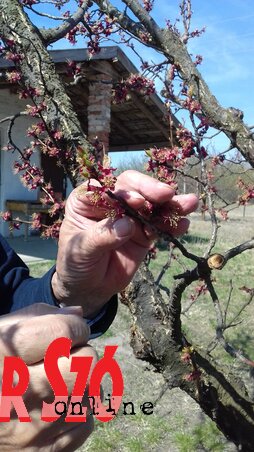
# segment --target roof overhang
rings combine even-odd
[[[171,120],[169,121],[170,112],[166,109],[164,104],[156,93],[146,97],[139,95],[133,92],[126,102],[118,104],[112,103],[111,110],[111,129],[109,141],[109,152],[147,149],[154,146],[159,147],[169,146],[169,138],[172,133],[169,129],[169,122],[173,130],[178,126],[178,122],[175,117],[171,115]],[[110,65],[113,81],[116,82],[126,78],[132,73],[138,73],[137,69],[123,51],[117,46],[106,46],[101,48],[100,52],[91,57],[87,49],[76,49],[50,50],[49,53],[55,64],[57,71],[64,80],[75,110],[77,113],[85,133],[87,133],[87,112],[89,89],[89,83],[92,83],[93,78],[98,72],[103,73],[105,62]],[[77,62],[81,65],[82,72],[84,76],[78,84],[68,84],[68,80],[66,76],[66,67],[68,59]],[[11,67],[12,63],[2,58],[0,60],[0,68],[3,72]],[[2,77],[0,84],[0,89],[6,86],[6,78]]]

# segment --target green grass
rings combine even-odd
[[[36,277],[40,277],[44,275],[55,263],[55,261],[44,261],[46,262],[33,263],[29,264],[30,274],[31,276]]]
[[[129,416],[127,422],[123,415],[117,415],[115,419],[109,423],[105,424],[100,423],[96,423],[95,431],[82,450],[86,452],[90,452],[99,450],[108,451],[143,452],[150,450],[162,441],[168,435],[172,433],[172,428],[167,420],[156,416],[145,416],[139,413],[134,416]]]
[[[113,426],[108,430],[108,424],[101,423],[97,422],[95,426],[95,430],[93,435],[90,438],[86,444],[85,449],[88,452],[101,451],[110,452],[114,452],[118,450],[118,445],[123,443],[125,438],[122,432],[118,431],[118,429]],[[116,421],[111,421],[114,422]]]
[[[240,288],[244,286],[254,288],[254,267],[253,248],[228,261],[222,270],[213,270],[212,276],[214,281],[213,283],[219,299],[223,313],[227,308],[227,317],[228,321],[232,320],[239,312],[242,306],[247,302],[249,295]],[[196,300],[186,314],[182,316],[183,329],[188,335],[188,339],[193,343],[206,348],[214,338],[216,325],[216,314],[210,295],[205,293]],[[236,321],[236,327],[228,329],[225,334],[226,338],[239,349],[252,356],[254,347],[254,307],[252,302],[241,314]],[[217,252],[222,254],[253,236],[253,223],[252,219],[245,221],[234,219],[230,222],[222,224],[218,234],[218,241],[212,253]],[[210,228],[209,222],[195,219],[191,225],[189,234],[181,239],[187,250],[201,257],[206,252],[209,240]],[[174,276],[187,270],[195,267],[195,263],[183,257],[179,251],[175,251],[176,258],[161,281],[163,286],[171,287],[174,282]],[[157,259],[151,262],[151,269],[156,278],[167,259],[168,252],[163,246],[158,254]],[[183,294],[182,307],[184,311],[191,303],[191,296],[195,294],[195,288],[200,285],[200,281],[196,281]],[[233,362],[224,351],[216,349],[215,356]]]
[[[221,435],[219,431],[215,425],[212,421],[207,420],[194,428],[191,432],[178,432],[174,434],[174,440],[175,444],[180,452],[196,452],[197,450],[222,452],[225,451],[225,445],[221,441]]]
[[[108,452],[155,452],[164,450],[178,452],[214,451],[219,452],[234,451],[212,421],[203,416],[194,416],[193,412],[196,408],[189,399],[182,401],[186,396],[177,397],[169,393],[156,408],[153,415],[145,416],[137,409],[136,416],[124,416],[121,412],[121,407],[114,421],[105,424],[96,420],[95,432],[79,451],[86,452],[99,451]],[[137,408],[145,401],[153,400],[159,375],[148,372],[132,355],[128,345],[129,337],[130,316],[127,309],[121,305],[115,321],[106,334],[93,342],[101,357],[107,341],[119,345],[116,358],[123,371],[125,384],[124,401],[132,400]],[[221,271],[213,271],[214,285],[220,300],[222,311],[226,309],[230,293],[231,297],[228,310],[228,320],[232,319],[249,296],[239,288],[243,286],[254,287],[254,265],[253,250],[249,250],[229,261]],[[194,303],[185,315],[182,315],[183,330],[192,344],[206,349],[215,336],[216,318],[213,304],[208,294],[203,294]],[[226,223],[221,223],[218,235],[218,241],[213,252],[223,253],[253,236],[254,208],[249,207],[247,211],[248,215],[244,221],[239,211],[233,214],[233,219]],[[237,326],[226,331],[225,336],[234,346],[254,358],[254,307],[252,302],[241,314]],[[200,217],[193,215],[189,234],[181,239],[189,251],[202,256],[207,249],[211,232],[211,227],[208,221],[201,221]],[[193,268],[195,264],[182,257],[179,251],[176,252],[177,259],[173,261],[163,280],[163,284],[172,287],[174,274]],[[215,359],[228,365],[229,371],[242,370],[241,365],[218,346],[212,353]],[[162,243],[158,258],[152,262],[152,272],[157,276],[169,254]],[[49,269],[55,262],[40,264],[30,265],[32,275],[39,277]],[[183,295],[182,308],[189,306],[192,294],[199,282],[194,282]]]

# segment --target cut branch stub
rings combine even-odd
[[[214,269],[218,270],[222,269],[225,263],[225,259],[223,255],[216,253],[217,254],[213,254],[208,258],[207,262],[210,269]]]

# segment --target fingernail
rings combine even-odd
[[[159,189],[162,188],[169,190],[167,189],[169,189],[173,191],[169,186],[168,184],[161,182],[159,182],[157,186]]]
[[[129,218],[125,217],[124,217],[114,222],[113,229],[114,231],[116,236],[120,238],[131,235],[133,226],[133,224]]]
[[[130,191],[128,192],[127,193],[128,197],[131,198],[142,200],[144,200],[144,197],[139,193],[134,191]]]

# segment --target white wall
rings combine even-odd
[[[0,159],[0,211],[5,211],[6,209],[5,204],[6,200],[26,200],[35,201],[38,197],[38,190],[34,190],[28,191],[28,189],[22,185],[19,175],[13,175],[13,164],[15,160],[19,160],[19,156],[18,152],[6,151],[1,150]],[[4,118],[25,110],[26,105],[29,101],[19,99],[18,95],[10,93],[9,89],[0,89],[0,120]],[[29,144],[29,137],[26,136],[26,131],[32,122],[30,118],[21,117],[16,120],[13,130],[13,135],[15,142],[21,150]],[[1,149],[7,145],[8,139],[7,133],[9,124],[9,122],[0,123],[0,129]],[[0,233],[5,236],[9,236],[8,224],[1,220],[0,225]],[[40,156],[39,153],[34,156],[32,162],[39,166],[40,160]],[[20,231],[15,231],[14,235],[20,235],[24,234],[23,225]]]

